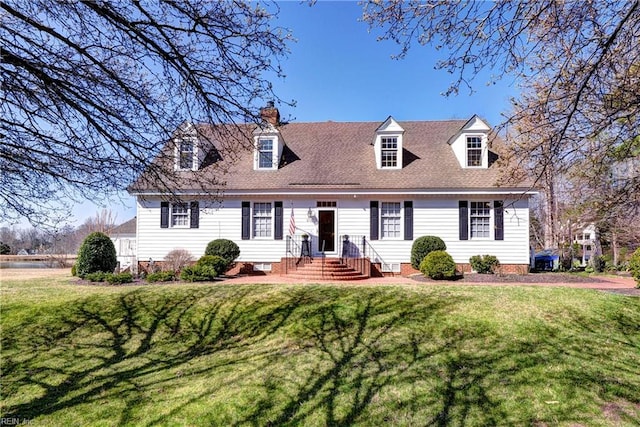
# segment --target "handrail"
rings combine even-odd
[[[301,261],[305,262],[309,259],[312,259],[312,239],[308,236],[306,242],[301,234],[292,236],[288,235],[286,242],[286,247],[284,271],[286,275],[290,269],[295,270],[300,262]],[[307,250],[304,254],[304,249],[305,245]]]
[[[341,236],[342,244],[342,249],[341,258],[342,262],[349,265],[363,274],[370,276],[371,274],[371,262],[383,262],[382,258],[370,243],[365,235],[356,235],[354,236],[344,235]]]

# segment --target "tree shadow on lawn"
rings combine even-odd
[[[388,295],[369,295],[356,303],[356,308],[350,313],[345,311],[341,301],[329,300],[324,305],[306,313],[297,337],[306,354],[315,354],[312,366],[298,367],[300,358],[291,357],[285,376],[268,375],[263,384],[263,398],[257,400],[249,414],[233,425],[320,425],[343,426],[356,424],[369,425],[414,425],[437,426],[460,425],[544,425],[562,423],[591,423],[593,414],[585,411],[585,399],[598,398],[601,402],[618,401],[632,410],[618,413],[619,418],[630,422],[640,414],[639,373],[615,378],[615,387],[602,387],[603,382],[611,381],[617,369],[624,370],[640,360],[611,363],[605,368],[597,366],[598,352],[611,335],[603,335],[595,318],[586,323],[578,317],[574,330],[576,335],[565,336],[567,330],[552,322],[533,322],[530,333],[506,337],[486,323],[462,320],[451,324],[438,324],[464,300],[430,299],[417,302],[394,299]],[[635,340],[640,329],[640,319],[618,314],[611,328],[614,335],[635,330]],[[597,401],[590,409],[598,413]]]
[[[447,291],[411,295],[384,288],[337,288],[326,286],[305,286],[269,293],[270,286],[215,286],[155,294],[139,289],[112,297],[89,298],[59,309],[52,321],[23,325],[21,330],[3,331],[3,395],[16,395],[22,387],[40,386],[42,395],[7,408],[2,417],[29,419],[50,414],[82,404],[103,402],[111,397],[124,401],[117,424],[133,423],[145,399],[144,389],[172,382],[169,371],[183,369],[196,357],[220,356],[189,370],[193,379],[243,364],[242,377],[228,377],[220,387],[240,389],[246,385],[261,392],[251,396],[251,407],[239,408],[236,402],[222,402],[234,425],[350,425],[354,424],[451,425],[541,425],[567,422],[589,424],[592,415],[576,396],[592,396],[606,402],[640,404],[638,364],[640,358],[596,364],[606,343],[617,342],[631,354],[637,349],[640,318],[634,310],[609,309],[599,312],[610,324],[603,334],[599,318],[586,318],[578,312],[565,314],[564,318],[525,322],[524,331],[504,332],[497,323],[480,318],[464,318],[464,305],[478,302]],[[196,402],[209,398],[213,391],[211,387],[161,409],[146,425],[162,424]],[[221,420],[203,407],[202,425]],[[275,336],[284,347],[275,349],[271,344]],[[548,389],[561,395],[544,394]]]
[[[102,296],[89,298],[67,307],[60,307],[53,317],[58,322],[24,325],[18,330],[3,332],[3,395],[9,396],[18,392],[20,387],[39,386],[43,391],[41,396],[24,403],[4,408],[3,418],[31,419],[104,398],[104,393],[133,383],[137,379],[170,370],[201,356],[211,355],[223,351],[241,351],[277,331],[296,308],[304,304],[305,294],[293,291],[275,301],[260,297],[259,287],[237,286],[221,292],[219,287],[202,288],[187,291],[152,293],[138,290],[122,294],[116,298]],[[132,421],[124,414],[119,424]],[[234,362],[242,361],[240,356]]]

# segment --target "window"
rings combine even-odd
[[[185,227],[189,225],[189,205],[186,203],[173,203],[171,206],[171,227]]]
[[[482,166],[482,138],[479,136],[469,136],[466,138],[467,144],[467,167],[477,167]]]
[[[179,146],[179,169],[193,169],[193,163],[194,145],[193,141],[187,140],[181,140]]]
[[[381,234],[382,238],[399,238],[401,235],[401,204],[398,202],[381,202]]]
[[[393,168],[397,167],[398,149],[398,137],[381,137],[381,164],[382,168]]]
[[[258,144],[258,156],[259,154],[258,163],[258,168],[273,168],[273,139],[259,139]]]
[[[174,227],[181,228],[185,227],[194,228],[199,228],[199,220],[200,210],[198,201],[192,201],[190,202],[179,202],[175,203],[163,202],[160,203],[160,228],[167,228]]]
[[[471,202],[470,204],[470,228],[471,238],[490,238],[491,210],[491,202]]]
[[[271,237],[272,222],[272,218],[271,203],[254,203],[253,212],[253,237]]]

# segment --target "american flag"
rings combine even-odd
[[[291,213],[289,227],[289,235],[293,236],[295,234],[296,228],[295,222],[294,211],[292,207],[291,209]]]

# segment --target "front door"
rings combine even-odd
[[[318,251],[321,252],[335,252],[335,211],[331,210],[320,210],[318,213],[319,228]]]

